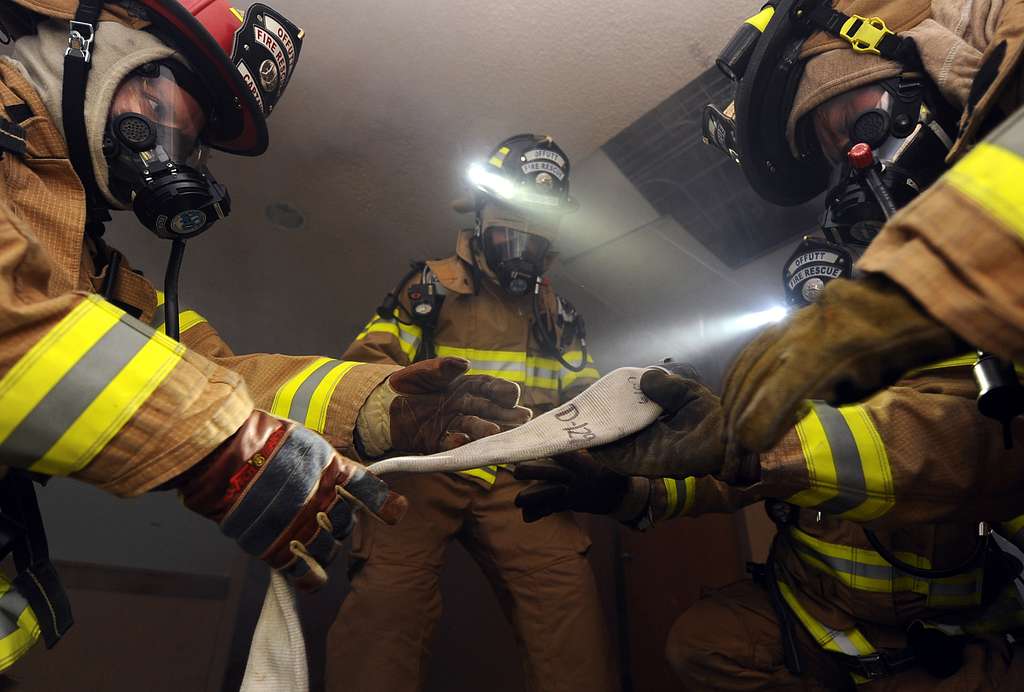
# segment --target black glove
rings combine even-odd
[[[608,470],[595,463],[586,452],[571,452],[552,458],[521,463],[514,467],[514,477],[519,480],[539,482],[520,492],[515,499],[515,506],[521,508],[524,521],[530,523],[555,513],[568,510],[598,514],[612,514],[619,509],[630,485],[630,478]]]

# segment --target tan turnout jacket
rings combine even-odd
[[[161,323],[158,292],[143,278],[122,265],[111,302],[95,294],[105,276],[98,276],[86,237],[84,191],[69,161],[66,145],[35,91],[7,57],[0,60],[0,118],[30,108],[31,116],[21,121],[28,149],[24,157],[5,151],[0,162],[0,463],[52,475],[70,475],[122,496],[140,494],[183,473],[235,431],[256,406],[295,419],[323,433],[339,450],[349,450],[357,413],[368,393],[394,370],[394,366],[357,364],[313,356],[253,355],[235,356],[204,318],[188,310],[181,315],[182,344],[176,343],[146,323]],[[125,309],[140,314],[133,319]]]
[[[1024,547],[1024,500],[1018,491],[1024,481],[1024,419],[1014,422],[1015,449],[1004,450],[1000,425],[978,414],[975,401],[977,389],[971,373],[972,355],[931,366],[860,404],[834,408],[818,402],[776,447],[761,456],[761,481],[750,488],[734,488],[712,477],[661,480],[657,513],[663,518],[732,511],[770,497],[799,506],[798,521],[778,534],[773,545],[784,596],[796,616],[826,650],[867,655],[877,648],[903,648],[903,632],[915,620],[947,624],[975,633],[988,629],[1000,632],[1024,626],[1024,615],[1011,583],[994,606],[981,607],[982,571],[979,567],[959,576],[930,580],[912,577],[891,567],[864,537],[863,526],[875,528],[883,544],[901,559],[919,567],[942,568],[958,564],[971,554],[980,521],[990,522],[1007,538]]]
[[[471,364],[470,374],[486,374],[511,380],[521,386],[521,404],[529,407],[536,413],[542,413],[570,398],[600,377],[591,357],[580,372],[572,372],[540,348],[531,332],[533,324],[533,295],[512,297],[483,275],[480,280],[478,293],[474,294],[472,270],[471,230],[459,234],[456,255],[426,262],[428,269],[445,295],[433,335],[436,356],[455,356],[468,359]],[[344,353],[343,358],[374,363],[410,364],[415,358],[424,338],[424,328],[412,322],[408,287],[423,280],[418,272],[399,289],[400,304],[391,320],[375,315]],[[488,486],[494,483],[496,466],[462,472]],[[568,346],[564,358],[573,366],[581,362],[582,353],[577,339]],[[554,314],[556,293],[545,283],[540,294],[549,314]]]

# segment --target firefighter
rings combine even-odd
[[[776,444],[758,454],[724,444],[725,414],[717,397],[690,371],[645,373],[641,388],[666,409],[667,417],[636,436],[557,463],[535,463],[517,468],[517,477],[547,481],[517,498],[527,520],[561,508],[634,514],[630,523],[641,527],[671,516],[732,511],[763,499],[778,528],[767,565],[754,570],[755,580],[736,583],[698,602],[675,623],[667,647],[668,659],[688,689],[846,689],[864,681],[879,689],[1017,689],[1024,679],[1022,655],[1007,635],[1020,634],[1024,613],[1013,582],[1022,565],[1007,556],[981,522],[992,522],[1005,539],[1024,544],[1022,451],[1004,445],[1003,424],[1019,439],[1024,421],[986,418],[975,403],[979,390],[971,369],[978,357],[952,338],[944,348],[966,352],[919,368],[860,404],[834,407],[819,401],[808,403]],[[807,62],[801,82],[788,82],[809,115],[807,132],[789,112],[758,117],[757,140],[775,124],[784,133],[788,117],[800,146],[820,146],[825,160],[835,163],[823,226],[828,240],[805,241],[786,265],[786,286],[796,307],[801,299],[818,301],[797,314],[824,310],[835,288],[854,283],[841,278],[885,220],[884,206],[905,204],[940,175],[952,137],[945,133],[956,120],[944,107],[968,96],[971,75],[947,64],[948,81],[924,79],[936,54],[944,62],[954,48],[969,57],[970,20],[993,29],[981,6],[936,7],[935,19],[921,21],[932,8],[900,3],[888,9],[924,30],[917,33],[925,75],[838,49]],[[774,179],[770,142],[741,139],[744,113],[751,119],[771,98],[742,80],[785,64],[774,50],[793,56],[805,39],[765,28],[794,10],[793,3],[778,3],[754,18],[732,47],[767,39],[752,56],[722,55],[726,68],[743,72],[734,108],[710,113],[706,136],[741,161],[755,188],[779,201],[795,200],[829,177],[828,164],[813,177]],[[849,327],[863,343],[884,338],[884,327],[915,326],[913,314],[879,311],[851,323],[829,323],[834,332],[800,333],[808,343]],[[934,49],[948,31],[946,20],[961,33],[942,50]],[[829,13],[818,16],[841,28],[847,20]],[[864,39],[850,28],[851,41]]]
[[[13,550],[19,573],[12,583],[0,583],[0,665],[7,667],[41,636],[51,646],[71,623],[70,611],[48,557],[30,477],[69,476],[126,498],[157,489],[176,489],[186,507],[213,520],[245,550],[291,577],[300,588],[315,588],[327,578],[324,568],[354,524],[353,508],[363,508],[387,524],[399,521],[407,503],[359,465],[354,440],[365,434],[380,449],[433,452],[526,420],[529,412],[516,407],[517,386],[485,377],[465,377],[468,363],[455,357],[426,361],[404,369],[311,356],[235,355],[200,315],[176,307],[176,273],[184,242],[230,212],[230,197],[204,164],[207,148],[255,157],[267,148],[266,118],[294,73],[303,32],[269,6],[255,5],[243,14],[220,0],[137,0],[130,2],[16,0],[1,7],[3,26],[16,36],[12,56],[0,59],[0,151],[0,460],[6,476],[0,486],[6,552]],[[165,292],[159,292],[101,237],[108,210],[130,209],[148,229],[174,243]]]
[[[393,488],[410,498],[410,517],[396,530],[363,522],[353,542],[352,588],[329,635],[327,647],[327,688],[360,692],[422,690],[432,634],[441,611],[439,576],[448,542],[459,539],[482,568],[515,630],[531,690],[613,690],[610,647],[593,575],[586,556],[590,541],[569,513],[558,513],[533,526],[522,525],[512,500],[522,487],[505,468],[494,466],[455,474],[427,474],[393,479]],[[453,257],[414,264],[344,354],[343,359],[404,365],[435,355],[468,358],[471,371],[503,377],[523,385],[523,403],[539,414],[575,395],[599,377],[587,350],[583,319],[569,302],[557,295],[544,275],[554,257],[552,250],[562,216],[578,206],[569,195],[570,158],[551,138],[522,133],[502,141],[487,159],[468,168],[474,196],[454,203],[457,211],[475,213],[475,229],[460,232]],[[366,446],[363,455],[371,458],[384,450]],[[365,643],[357,651],[347,644],[355,636]]]
[[[766,26],[764,51],[778,52],[779,42],[805,40],[796,63],[805,73],[790,105],[776,98],[772,126],[756,128],[764,149],[761,153],[742,141],[737,155],[751,159],[774,147],[775,172],[763,165],[743,164],[756,190],[774,202],[795,203],[824,188],[824,178],[812,162],[822,159],[800,149],[800,131],[807,132],[813,117],[804,117],[823,101],[887,74],[921,73],[940,90],[954,117],[945,163],[953,166],[940,180],[889,221],[858,266],[865,275],[858,281],[833,283],[820,304],[767,331],[739,356],[727,381],[724,398],[728,430],[737,445],[764,451],[785,432],[804,398],[822,398],[834,403],[853,401],[890,383],[908,370],[966,350],[967,343],[1008,360],[1024,358],[1019,269],[1024,258],[1020,220],[1024,215],[1019,182],[1024,166],[1020,144],[1024,115],[1019,110],[1022,6],[1018,3],[945,1],[931,3],[840,2],[843,15],[881,16],[885,23],[850,19],[851,41],[861,41],[866,51],[850,51],[851,43],[837,34],[843,20],[821,33],[813,21],[789,21],[805,3],[783,3]],[[992,415],[1006,420],[1024,411],[1019,387],[1008,381],[1013,391]],[[737,106],[746,94],[748,111],[756,108],[750,97],[759,91],[746,76],[739,83]],[[737,134],[742,138],[744,113],[736,112]],[[1004,362],[1000,378],[1010,379],[1010,368]],[[775,191],[789,188],[789,199]],[[832,10],[823,3],[819,15]],[[821,183],[807,186],[817,176]]]
[[[974,401],[973,356],[933,364],[858,405],[832,407],[820,401],[770,451],[735,458],[722,443],[723,412],[718,398],[684,365],[646,373],[640,383],[645,394],[665,408],[667,416],[633,438],[552,460],[523,463],[515,468],[516,479],[539,482],[515,498],[527,523],[564,510],[613,515],[631,528],[646,529],[672,518],[734,512],[762,500],[777,528],[767,564],[753,567],[753,579],[736,582],[701,599],[675,621],[666,645],[667,659],[686,689],[747,690],[778,689],[846,690],[870,680],[870,689],[1011,690],[1024,685],[1024,653],[1009,636],[1024,631],[1024,609],[1014,583],[1022,566],[1004,552],[982,522],[993,522],[999,536],[1024,549],[1024,518],[1019,489],[1024,481],[1024,451],[1004,449],[999,423],[980,415]],[[1024,432],[1024,422],[1016,421],[1015,432]]]

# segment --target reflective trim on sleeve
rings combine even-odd
[[[819,645],[829,651],[854,656],[870,655],[876,651],[857,628],[853,628],[846,630],[835,630],[816,620],[801,604],[790,586],[780,579],[777,583],[782,596],[793,612]]]
[[[1003,137],[996,135],[993,142],[981,142],[946,173],[943,179],[980,206],[1004,225],[1024,239],[1024,187],[1021,183],[1024,178],[1024,152],[1012,151],[1004,146],[1011,144],[1012,130],[1006,130]],[[1022,129],[1021,115],[1018,110],[1016,128]]]
[[[17,592],[6,578],[0,576],[0,671],[9,667],[20,658],[40,639],[41,633],[35,614],[23,596]]]
[[[207,322],[207,319],[197,312],[193,310],[179,311],[179,333],[183,334],[196,325]],[[165,301],[164,294],[162,291],[157,291],[157,305],[150,323],[151,327],[161,334],[166,334],[165,317],[165,311],[162,309]]]
[[[0,381],[0,457],[8,464],[48,475],[68,475],[87,466],[129,420],[181,360],[185,347],[153,330],[94,294],[83,300],[48,333],[28,351]]]
[[[874,593],[912,592],[928,596],[928,605],[938,607],[970,607],[981,603],[983,576],[981,568],[959,575],[938,579],[925,579],[906,574],[893,567],[878,553],[869,549],[823,541],[795,527],[789,529],[792,545],[798,557],[806,564],[837,579],[849,588]],[[895,555],[905,562],[919,568],[931,569],[932,565],[928,558],[910,552],[896,551]]]
[[[422,328],[414,324],[402,322],[399,318],[399,310],[395,307],[394,318],[385,319],[376,314],[365,326],[363,331],[357,336],[357,340],[362,340],[372,333],[382,333],[391,335],[400,341],[400,347],[411,363],[414,360],[422,338]]]
[[[275,395],[270,411],[275,415],[291,419],[319,432],[323,432],[326,425],[326,414],[332,396],[342,378],[355,367],[362,363],[351,361],[341,361],[324,357],[318,357],[280,387]]]
[[[867,521],[884,515],[893,507],[895,500],[893,480],[885,447],[867,410],[859,405],[834,408],[821,402],[811,402],[811,408],[796,426],[807,467],[810,487],[788,498],[789,502],[855,521]]]
[[[687,477],[683,479],[667,478],[661,479],[666,492],[666,508],[659,520],[665,520],[689,514],[693,505],[696,479],[692,477]]]

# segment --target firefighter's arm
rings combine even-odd
[[[570,510],[610,516],[631,527],[644,527],[681,516],[695,516],[707,513],[731,513],[760,499],[754,492],[731,487],[711,477],[661,478],[629,477],[607,469],[597,463],[585,452],[575,452],[553,458],[522,463],[514,468],[516,479],[536,482],[517,496],[515,503],[522,510],[524,521],[532,522],[554,513]]]
[[[776,447],[759,456],[760,480],[752,489],[764,496],[780,498],[797,505],[881,528],[917,523],[961,521],[1008,521],[1019,514],[1021,493],[1024,489],[1024,420],[1018,418],[1013,421],[1014,449],[1004,449],[1001,425],[978,414],[975,398],[976,390],[967,365],[937,373],[910,378],[860,404],[835,408],[816,401]]]

